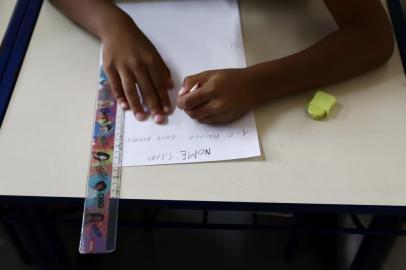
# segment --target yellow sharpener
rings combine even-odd
[[[315,120],[321,120],[328,116],[331,110],[334,106],[336,103],[336,97],[333,96],[323,91],[317,91],[314,97],[310,102],[308,105],[307,111],[310,117]]]

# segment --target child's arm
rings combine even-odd
[[[253,108],[274,98],[297,92],[315,89],[333,84],[353,77],[380,66],[389,59],[393,51],[394,44],[391,26],[386,14],[379,0],[324,0],[339,27],[339,29],[311,47],[298,53],[281,59],[252,66],[245,69],[236,69],[209,71],[187,77],[184,83],[184,89],[178,100],[178,107],[185,110],[191,117],[203,123],[223,123],[235,120]],[[196,91],[186,94],[198,81],[202,86]]]
[[[107,0],[51,0],[55,5],[63,11],[66,15],[96,36],[103,42],[103,64],[110,81],[113,90],[118,100],[124,107],[131,108],[137,119],[141,120],[145,118],[145,114],[141,105],[136,88],[137,84],[151,113],[154,117],[155,121],[161,123],[164,119],[164,115],[170,112],[170,103],[167,90],[173,86],[169,70],[156,49],[135,24],[129,16],[118,8],[115,4]]]

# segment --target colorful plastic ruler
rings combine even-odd
[[[85,201],[79,251],[83,254],[104,253],[115,251],[117,229],[118,209],[121,173],[121,161],[124,119],[124,111],[118,106],[112,92],[106,76],[101,67],[96,111],[92,145],[92,149]]]

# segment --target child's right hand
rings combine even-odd
[[[103,64],[110,81],[112,89],[119,103],[123,108],[132,110],[137,120],[144,120],[146,117],[146,112],[144,112],[136,86],[137,84],[144,101],[156,124],[165,122],[165,115],[171,112],[171,106],[168,94],[168,90],[174,87],[171,78],[170,71],[154,46],[130,18],[119,18],[117,24],[112,24],[112,27],[106,30],[102,36],[103,50]]]

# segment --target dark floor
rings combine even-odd
[[[115,253],[101,256],[81,257],[86,259],[90,258],[90,261],[85,260],[90,265],[83,268],[102,269],[169,269],[186,270],[229,269],[235,270],[244,269],[273,269],[277,270],[300,269],[327,269],[332,270],[336,268],[336,245],[333,238],[310,236],[303,237],[298,245],[296,255],[290,262],[282,259],[290,234],[285,232],[253,231],[235,231],[176,229],[158,229],[148,230],[141,228],[119,230],[118,245]],[[24,265],[12,246],[4,232],[0,226],[0,259],[2,263],[1,269],[23,270],[28,269],[38,269],[34,266]],[[72,261],[77,262],[78,256],[79,226],[65,225],[59,225],[58,230],[62,237],[65,247]],[[250,213],[209,212],[209,221],[217,223],[238,223],[251,222],[252,218]],[[201,211],[181,211],[168,211],[160,215],[160,221],[199,221],[201,217]],[[259,216],[264,220],[273,217]]]

